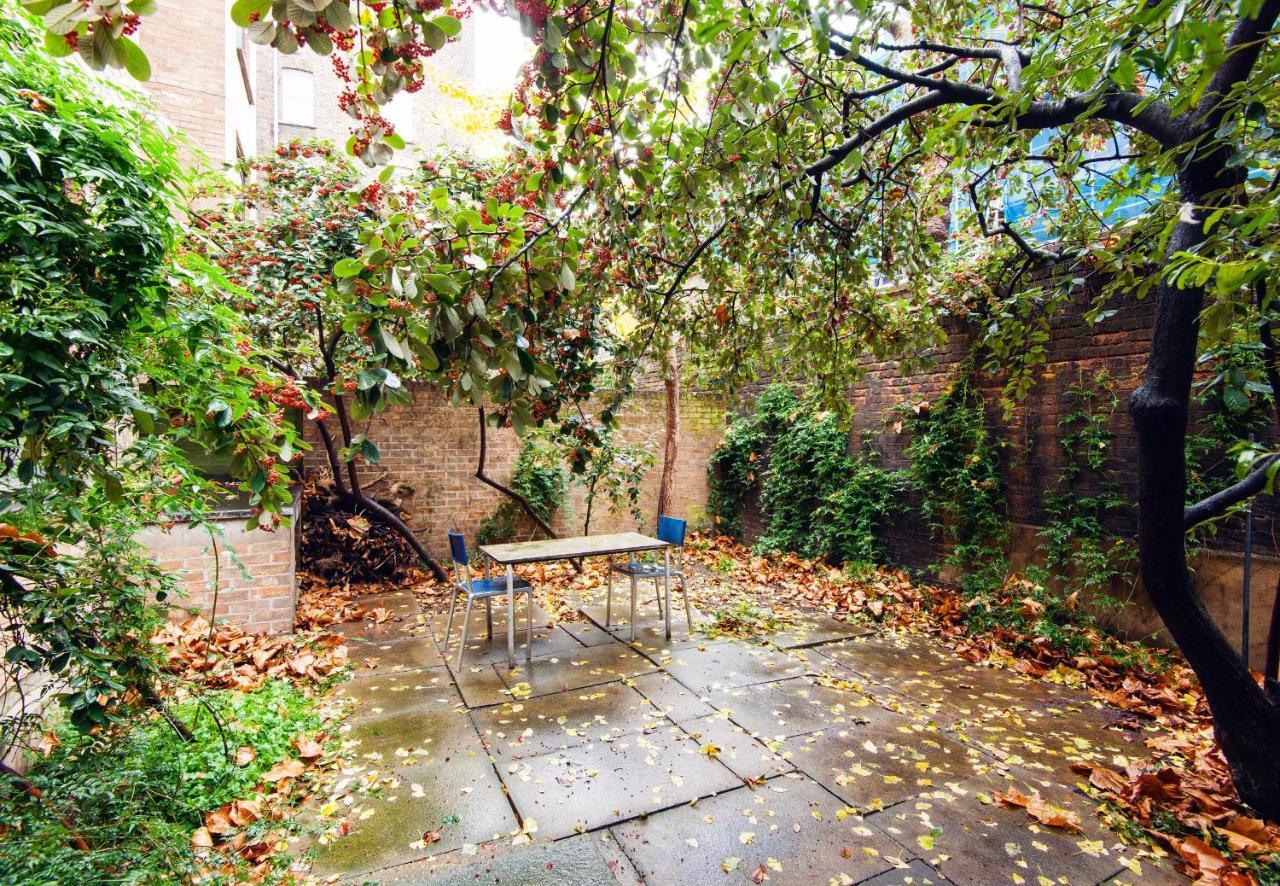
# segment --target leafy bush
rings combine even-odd
[[[754,413],[734,424],[712,459],[710,509],[722,531],[740,528],[740,509],[748,493],[758,489],[767,527],[755,546],[759,551],[784,550],[810,558],[825,558],[835,562],[883,562],[884,553],[877,534],[898,498],[907,491],[904,477],[879,467],[874,453],[849,454],[849,431],[833,414],[817,413],[783,385],[772,385],[760,396]]]
[[[221,691],[178,705],[175,712],[192,725],[193,742],[176,741],[172,730],[158,717],[90,735],[65,726],[55,732],[60,743],[47,759],[38,760],[27,777],[43,794],[36,799],[21,791],[9,780],[0,781],[0,854],[0,883],[156,883],[186,880],[196,875],[190,833],[203,824],[204,813],[248,794],[269,768],[290,755],[293,737],[320,729],[321,722],[310,701],[287,681],[269,681],[252,693]],[[257,756],[245,766],[238,766],[234,758],[240,746],[253,746]],[[251,836],[280,822],[263,820],[249,826]],[[90,851],[74,847],[72,836],[85,840]],[[209,710],[216,712],[221,729]]]

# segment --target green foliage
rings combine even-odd
[[[1048,572],[1068,593],[1087,592],[1092,606],[1109,603],[1118,605],[1110,593],[1116,583],[1133,580],[1137,550],[1130,540],[1119,537],[1110,527],[1116,517],[1131,509],[1133,504],[1123,494],[1119,484],[1105,468],[1107,450],[1114,436],[1109,425],[1118,403],[1108,373],[1102,369],[1090,377],[1082,376],[1067,392],[1070,411],[1059,420],[1059,444],[1066,461],[1054,487],[1046,493],[1044,503],[1047,519],[1039,534]]]
[[[934,532],[952,545],[946,561],[960,570],[962,584],[970,593],[1000,585],[1008,569],[1005,552],[1009,534],[999,470],[998,445],[988,426],[983,395],[970,381],[966,368],[939,398],[909,414],[911,438],[907,446],[914,488],[919,495],[923,514]]]
[[[700,629],[711,639],[728,636],[751,640],[763,636],[769,636],[791,627],[790,623],[771,610],[759,607],[750,597],[739,597],[732,606],[715,610]]]
[[[741,529],[741,510],[750,493],[760,491],[761,479],[769,446],[800,407],[799,400],[789,386],[775,383],[766,388],[755,401],[752,412],[740,418],[729,427],[722,442],[713,454],[708,465],[709,498],[707,508],[717,530],[728,535],[739,536]]]
[[[223,284],[216,271],[192,257],[173,257],[180,184],[174,139],[128,105],[127,95],[110,102],[78,69],[54,61],[32,40],[27,17],[6,2],[0,25],[0,289],[0,606],[14,630],[4,661],[5,677],[12,680],[43,669],[57,676],[44,687],[59,694],[74,727],[88,729],[129,713],[136,700],[152,702],[156,652],[145,641],[158,616],[151,599],[163,599],[171,585],[132,539],[145,522],[170,522],[180,514],[198,522],[218,490],[200,479],[179,445],[223,450],[232,456],[233,472],[266,526],[281,523],[278,512],[289,499],[287,465],[300,445],[278,409],[255,396],[264,374],[230,312],[217,306],[213,291]]]
[[[655,456],[643,444],[623,442],[615,425],[592,425],[586,436],[571,427],[562,431],[562,437],[571,448],[570,459],[575,481],[585,489],[582,534],[588,534],[597,503],[602,497],[610,513],[616,514],[628,511],[638,527],[645,522],[645,516],[640,506],[641,485],[655,463]]]
[[[525,437],[521,450],[513,469],[509,485],[512,490],[522,496],[544,521],[550,522],[554,513],[564,504],[569,482],[568,472],[561,466],[558,452],[544,434],[532,433]],[[481,523],[476,536],[477,544],[510,541],[516,538],[524,512],[518,503],[510,499],[504,499],[493,513]]]
[[[907,488],[904,477],[877,466],[874,453],[850,454],[848,428],[832,413],[815,413],[812,403],[803,402],[790,388],[776,383],[762,392],[752,413],[733,423],[708,466],[711,491],[709,509],[721,531],[739,530],[742,503],[752,491],[758,491],[767,526],[755,545],[758,551],[786,550],[808,558],[825,558],[835,562],[883,562],[884,554],[877,532]]]
[[[203,824],[203,813],[247,795],[268,768],[292,755],[291,742],[299,733],[312,733],[322,726],[312,702],[286,681],[269,681],[253,692],[219,691],[179,704],[174,711],[193,727],[193,742],[177,741],[170,727],[157,717],[88,735],[69,727],[56,730],[60,744],[47,759],[36,760],[27,777],[43,792],[37,800],[18,790],[11,780],[0,780],[0,818],[9,828],[0,839],[0,883],[153,883],[187,881],[197,873],[191,849],[191,832]],[[255,748],[256,758],[245,767],[235,764],[236,749],[246,745]],[[249,826],[250,837],[281,824],[264,819]],[[91,846],[87,852],[72,846],[68,825]]]

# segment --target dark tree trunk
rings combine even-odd
[[[1241,798],[1262,815],[1276,820],[1280,813],[1280,698],[1262,689],[1205,608],[1194,589],[1186,562],[1184,515],[1186,486],[1185,439],[1198,337],[1198,319],[1204,295],[1202,288],[1180,289],[1165,281],[1157,289],[1152,345],[1143,381],[1131,398],[1130,410],[1138,438],[1138,538],[1142,579],[1153,604],[1201,682],[1214,719],[1214,730]],[[1212,162],[1201,161],[1184,170],[1180,177],[1183,201],[1202,207],[1225,188]],[[1169,244],[1168,255],[1192,248],[1204,240],[1202,222],[1179,222]]]
[[[348,472],[349,484],[343,479],[336,441],[323,421],[316,421],[317,426],[330,468],[334,476],[335,490],[342,499],[354,508],[363,511],[373,519],[390,527],[404,539],[438,581],[448,581],[448,575],[438,561],[431,556],[413,530],[395,513],[364,493],[355,464],[348,461]],[[343,434],[349,445],[349,424],[343,420]],[[339,413],[341,419],[345,419],[345,404],[341,404]],[[340,402],[342,398],[334,398]]]
[[[551,539],[557,538],[556,534],[544,519],[540,516],[523,496],[506,486],[488,477],[485,471],[487,452],[487,429],[486,414],[483,407],[479,407],[478,411],[479,419],[479,450],[478,461],[475,476],[480,481],[506,496],[518,504],[529,518]]]
[[[670,513],[674,496],[674,471],[678,460],[679,446],[680,370],[677,351],[673,346],[667,353],[667,370],[664,377],[665,421],[663,456],[663,465],[660,480],[656,511],[658,516]]]

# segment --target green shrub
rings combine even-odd
[[[836,562],[884,562],[884,553],[877,534],[898,498],[907,490],[904,477],[879,467],[874,453],[849,454],[849,429],[832,414],[817,413],[786,387],[774,384],[762,394],[753,413],[733,425],[713,458],[710,473],[712,492],[709,508],[721,531],[740,531],[740,509],[749,492],[758,491],[767,526],[755,546],[758,551],[786,550],[808,558],[823,558]]]
[[[8,828],[0,838],[0,883],[169,883],[187,879],[195,873],[195,860],[191,853],[191,832],[202,825],[204,813],[248,794],[269,768],[290,755],[293,737],[322,727],[312,702],[288,682],[271,680],[254,692],[218,691],[176,706],[175,712],[192,727],[194,741],[183,743],[159,717],[89,735],[64,725],[55,731],[60,743],[49,757],[35,762],[27,778],[43,792],[39,800],[20,792],[10,779],[0,780],[0,819]],[[238,747],[253,746],[256,758],[244,767],[234,761]],[[69,827],[91,846],[87,852],[71,845]],[[252,834],[281,824],[264,820],[249,826]]]
[[[569,480],[568,473],[559,463],[559,456],[552,445],[536,433],[530,433],[525,439],[512,473],[510,488],[523,497],[543,520],[550,522],[552,516],[564,503],[567,493]],[[508,498],[500,503],[495,512],[485,519],[477,531],[476,542],[480,544],[513,540],[518,531],[524,511],[518,503]]]

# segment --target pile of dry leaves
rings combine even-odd
[[[211,689],[233,689],[245,692],[253,691],[273,677],[298,683],[320,683],[338,674],[347,666],[347,647],[344,637],[331,634],[312,636],[251,633],[235,626],[223,624],[212,625],[202,617],[194,617],[179,623],[168,623],[152,637],[152,642],[166,649],[166,669],[186,680]]]
[[[419,563],[419,558],[403,537],[392,528],[351,510],[340,497],[320,484],[309,482],[303,492],[299,555],[302,563],[319,578],[337,585],[385,581],[398,582],[406,580]],[[398,499],[379,499],[379,502],[403,518],[407,515]]]

